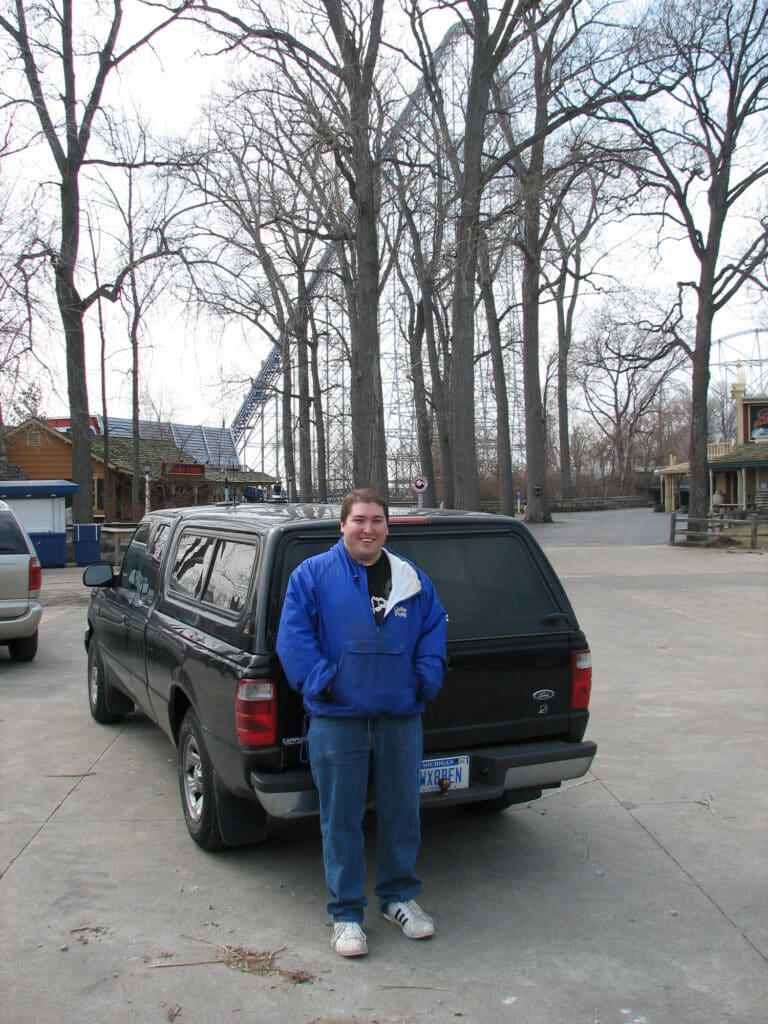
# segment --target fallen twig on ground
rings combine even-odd
[[[217,944],[205,939],[196,938],[193,940],[207,943],[220,951],[220,955],[209,959],[158,963],[150,965],[153,969],[196,966],[215,964],[224,964],[234,969],[253,974],[276,974],[298,984],[314,980],[314,976],[308,972],[300,969],[288,969],[275,962],[276,956],[287,948],[285,946],[270,950],[251,950],[244,947]]]

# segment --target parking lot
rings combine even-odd
[[[48,594],[36,662],[18,666],[0,649],[0,737],[3,751],[0,808],[0,1021],[4,1024],[88,1024],[177,1021],[181,1024],[418,1024],[747,1024],[764,1020],[768,985],[768,813],[768,554],[667,547],[668,517],[639,510],[566,516],[534,529],[565,585],[592,646],[594,673],[589,735],[599,746],[591,774],[541,800],[488,817],[461,810],[425,815],[420,871],[426,882],[420,901],[438,921],[435,939],[413,944],[370,908],[365,924],[371,953],[365,960],[343,961],[330,951],[317,823],[279,824],[265,845],[208,855],[189,840],[179,806],[173,750],[158,730],[139,717],[114,727],[97,725],[87,712],[83,634],[86,595],[72,570],[47,570]],[[375,824],[368,827],[372,858]]]

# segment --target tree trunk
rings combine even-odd
[[[485,310],[493,374],[496,408],[497,434],[497,475],[499,488],[500,510],[501,514],[514,515],[514,493],[507,384],[503,358],[501,335],[491,275],[490,261],[487,247],[483,245],[480,256],[481,272],[480,270],[481,292]]]
[[[312,341],[310,354],[313,400],[314,426],[317,454],[317,470],[316,474],[317,486],[317,501],[322,502],[328,501],[327,443],[325,425],[325,417],[323,397],[318,360],[319,345],[316,331],[312,322]]]
[[[429,484],[423,496],[428,507],[438,505],[428,408],[422,356],[425,331],[425,302],[423,294],[417,304],[415,320],[409,339],[410,370],[413,383],[413,394],[420,470],[427,480]]]
[[[79,187],[77,173],[68,168],[67,173],[62,175],[61,196],[61,245],[55,264],[56,296],[65,338],[72,452],[72,481],[78,485],[78,491],[73,495],[72,510],[73,523],[89,523],[93,521],[93,477],[90,442],[89,410],[86,379],[85,340],[83,318],[84,313],[83,304],[75,284],[75,272],[79,243]]]
[[[355,239],[357,266],[356,299],[356,315],[352,321],[350,408],[353,446],[353,481],[355,485],[372,487],[386,496],[388,489],[382,388],[380,366],[380,345],[378,316],[379,300],[378,190],[372,158],[369,150],[367,132],[368,118],[367,105],[358,111],[353,103],[354,164],[356,186]]]
[[[478,255],[479,227],[482,190],[482,156],[492,71],[488,67],[485,51],[488,40],[488,20],[476,19],[473,58],[467,100],[462,174],[459,184],[459,213],[456,225],[456,244],[452,314],[453,336],[448,391],[448,415],[455,479],[455,502],[458,507],[473,510],[479,509],[479,485],[475,433],[474,316]]]
[[[296,328],[297,370],[299,403],[299,495],[303,501],[312,501],[314,495],[312,463],[311,401],[309,387],[309,301],[303,276],[300,274],[295,314]],[[295,494],[288,496],[295,500]]]
[[[347,130],[350,142],[351,198],[354,203],[354,257],[355,284],[354,309],[350,309],[351,355],[350,397],[354,486],[371,486],[385,496],[388,492],[386,447],[380,362],[379,311],[380,261],[378,243],[378,222],[380,195],[379,171],[371,147],[371,99],[374,87],[374,77],[381,36],[383,0],[372,0],[367,25],[367,34],[361,39],[346,23],[344,10],[339,0],[323,0],[342,63],[341,77],[346,89],[349,105]]]
[[[713,312],[711,287],[707,287],[707,281],[712,275],[705,270],[701,277],[701,285],[699,289],[699,302],[696,321],[695,346],[692,358],[692,408],[689,459],[689,513],[691,517],[706,517],[709,509],[709,483],[707,459],[708,429],[707,405],[710,375],[709,369]]]
[[[546,440],[545,415],[542,402],[539,363],[540,238],[540,202],[542,189],[543,142],[533,147],[529,173],[522,186],[524,243],[522,293],[523,351],[523,373],[526,420],[527,506],[528,520],[534,522],[551,522],[546,477]]]
[[[283,461],[285,476],[283,484],[290,498],[295,485],[296,477],[295,446],[292,425],[292,406],[293,374],[291,362],[291,332],[283,325],[281,332],[282,356],[282,385],[281,408],[281,426],[283,438]]]

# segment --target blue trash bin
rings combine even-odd
[[[83,566],[100,561],[101,555],[101,524],[74,524],[73,529],[73,537],[76,565]]]
[[[66,533],[42,532],[30,532],[29,535],[35,548],[42,567],[64,567],[66,563]]]

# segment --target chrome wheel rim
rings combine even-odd
[[[182,764],[182,772],[184,795],[188,815],[192,821],[199,822],[203,812],[203,773],[200,753],[196,742],[193,736],[189,736],[185,741]]]
[[[94,708],[98,702],[99,688],[99,668],[97,658],[94,653],[91,658],[89,678],[89,695],[91,704]]]

